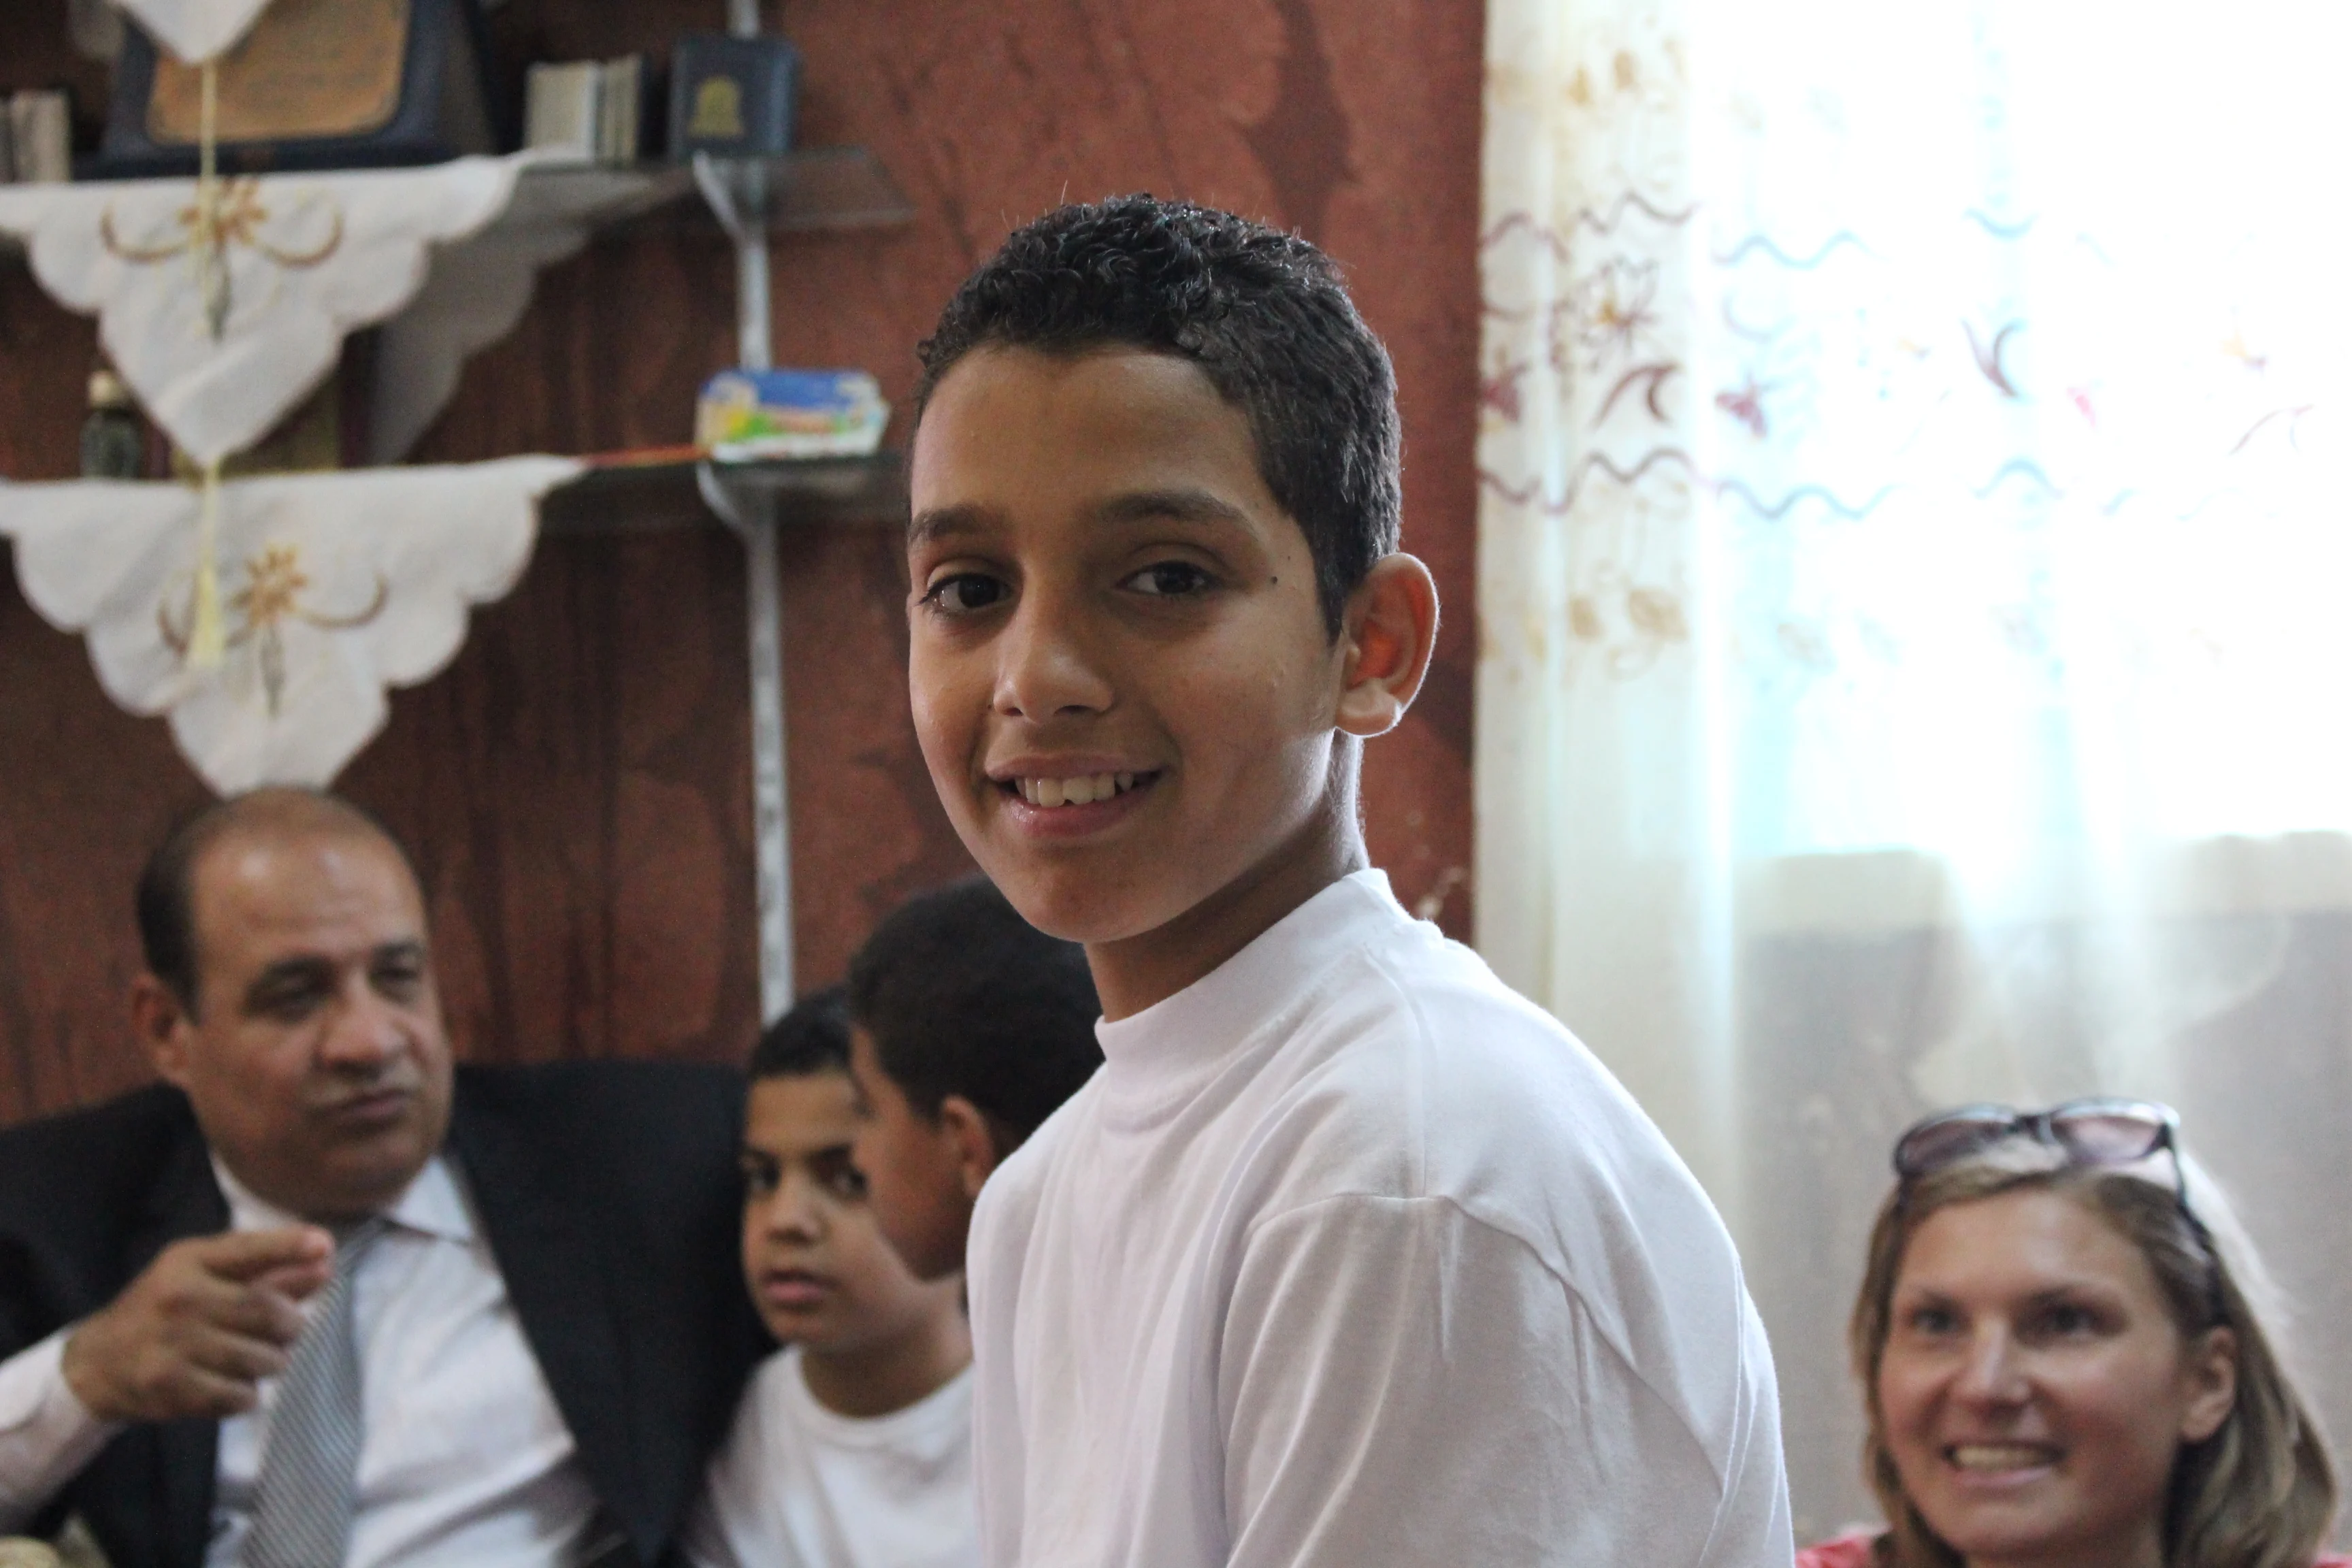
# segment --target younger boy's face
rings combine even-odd
[[[830,1072],[756,1079],[750,1089],[741,1157],[747,1183],[741,1247],[745,1277],[757,1308],[772,1334],[819,1352],[851,1351],[914,1332],[939,1306],[940,1287],[919,1283],[884,1237],[865,1201],[865,1184],[850,1156],[858,1120],[853,1086],[845,1072]]]
[[[951,1142],[940,1125],[921,1114],[883,1069],[871,1035],[861,1026],[852,1029],[851,1064],[860,1114],[854,1152],[856,1168],[867,1176],[871,1211],[881,1231],[917,1277],[932,1280],[961,1270],[974,1198],[967,1192]]]
[[[1153,933],[1228,891],[1282,875],[1285,859],[1306,853],[1333,792],[1333,728],[1346,653],[1327,633],[1305,533],[1266,489],[1248,424],[1193,364],[1168,355],[1112,349],[1063,358],[1023,348],[975,351],[939,384],[917,434],[910,473],[910,691],[922,751],[946,809],[971,853],[1025,917],[1047,932],[1097,945]]]

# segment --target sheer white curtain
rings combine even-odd
[[[2216,11],[2056,0],[1488,0],[1475,922],[1480,944],[1506,978],[1549,1005],[1618,1070],[1691,1159],[1738,1232],[1779,1353],[1801,1530],[1865,1513],[1841,1332],[1891,1136],[1914,1115],[1950,1102],[2128,1091],[2173,1100],[2304,1313],[2301,1361],[2338,1435],[2352,1436],[2352,1327],[2326,1315],[2352,1266],[2352,1210],[2336,1159],[2352,1102],[2352,402],[2344,152],[2352,145],[2345,7],[2255,0]]]

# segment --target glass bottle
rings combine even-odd
[[[93,372],[89,382],[89,412],[80,433],[80,470],[83,478],[101,479],[139,479],[144,476],[147,442],[142,421],[121,380],[112,371],[101,368]]]

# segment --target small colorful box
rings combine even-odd
[[[719,461],[866,456],[878,448],[890,412],[873,376],[862,371],[734,370],[713,376],[700,391],[696,425],[696,443]]]

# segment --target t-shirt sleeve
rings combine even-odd
[[[1529,1247],[1441,1198],[1334,1197],[1265,1221],[1251,1236],[1235,1281],[1217,1374],[1232,1568],[1350,1568],[1367,1563],[1471,1562],[1490,1565],[1691,1564],[1709,1568],[1790,1568],[1793,1550],[1778,1472],[1749,1478],[1755,1433],[1737,1432],[1714,1453],[1599,1331],[1576,1295]]]

